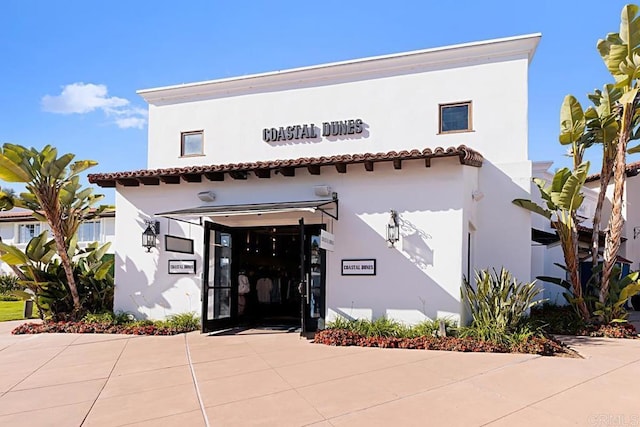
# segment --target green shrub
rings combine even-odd
[[[351,330],[352,321],[349,320],[344,317],[340,316],[337,316],[333,321],[327,322],[326,327],[328,329],[340,329]]]
[[[8,294],[12,291],[21,290],[24,288],[19,284],[19,280],[17,276],[10,274],[0,274],[0,294]]]
[[[195,312],[189,312],[187,313],[183,313],[175,314],[168,316],[165,322],[169,327],[182,330],[196,330],[200,328],[199,318]]]
[[[531,309],[530,318],[533,321],[537,321],[547,333],[556,334],[561,334],[574,335],[585,328],[586,324],[573,307],[569,305],[561,306],[545,303]]]
[[[447,318],[442,319],[426,320],[416,325],[411,328],[412,335],[408,337],[429,336],[437,336],[439,332],[440,328],[440,322],[444,320],[446,335],[449,336],[456,336],[458,331],[458,324],[454,320]]]
[[[114,318],[113,313],[109,312],[105,312],[101,313],[88,313],[81,319],[87,323],[92,323],[113,324],[114,322]]]
[[[506,269],[502,268],[499,273],[493,269],[493,274],[487,270],[475,271],[476,284],[475,289],[465,278],[461,289],[462,299],[470,311],[473,319],[470,327],[460,329],[460,335],[493,342],[508,343],[511,339],[510,335],[517,333],[525,320],[528,310],[544,301],[534,299],[540,294],[541,290],[535,286],[535,282],[520,284]]]
[[[0,294],[0,301],[9,302],[14,302],[22,300],[19,297],[11,295]]]
[[[327,324],[327,329],[341,329],[349,331],[365,337],[383,337],[406,338],[414,338],[424,336],[436,336],[439,329],[439,325],[440,319],[431,320],[427,320],[413,326],[409,326],[395,320],[389,319],[383,316],[373,321],[363,319],[349,320],[340,316]],[[449,319],[444,319],[448,337],[456,334],[457,326],[456,322]]]
[[[128,322],[128,325],[132,327],[137,327],[154,326],[161,327],[165,326],[163,321],[155,321],[147,319],[142,319],[144,320],[136,320],[132,322]]]
[[[135,317],[131,314],[126,312],[120,311],[115,312],[105,311],[107,312],[95,313],[87,313],[81,320],[87,323],[97,323],[117,325],[122,325],[131,323],[135,322]]]

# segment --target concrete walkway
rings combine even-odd
[[[585,338],[567,339],[585,359],[555,358],[527,355],[463,353],[390,349],[329,347],[310,343],[293,334],[251,330],[234,335],[211,336],[194,333],[169,337],[145,337],[114,335],[47,334],[30,336],[11,336],[10,329],[21,322],[0,323],[0,426],[183,426],[328,426],[489,426],[583,425],[587,426],[638,425],[640,421],[640,341]]]

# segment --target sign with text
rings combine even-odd
[[[351,275],[376,275],[376,259],[342,259],[342,270],[341,274],[344,276]]]
[[[196,274],[196,260],[168,260],[169,264],[168,271],[169,274]]]
[[[324,230],[321,230],[320,237],[320,248],[328,251],[332,251],[332,253],[335,249],[334,247],[335,245],[335,236],[331,233],[328,232]]]
[[[346,120],[323,122],[321,128],[317,126],[313,123],[264,128],[262,132],[262,139],[266,142],[276,142],[311,139],[319,139],[322,137],[338,137],[353,135],[359,135],[363,133],[365,129],[365,124],[362,119],[350,119]]]

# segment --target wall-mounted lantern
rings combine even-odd
[[[398,215],[395,210],[390,210],[390,217],[389,221],[387,225],[387,240],[389,248],[394,248],[395,243],[399,241],[399,234]]]
[[[147,226],[142,235],[142,246],[147,249],[147,252],[150,252],[152,248],[156,248],[156,239],[159,234],[160,230],[159,221],[144,221]]]

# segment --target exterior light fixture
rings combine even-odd
[[[332,190],[330,186],[326,185],[319,185],[313,187],[315,196],[324,197],[331,196],[332,194]]]
[[[201,201],[206,202],[211,202],[215,201],[216,197],[216,195],[213,191],[209,190],[210,191],[204,191],[198,192],[197,196]]]
[[[147,252],[150,252],[152,248],[156,248],[156,238],[159,234],[159,221],[145,221],[147,226],[142,235],[142,246],[147,249]]]
[[[398,215],[395,210],[390,210],[390,217],[389,221],[387,225],[387,240],[389,248],[394,248],[395,243],[399,241],[399,234]]]

